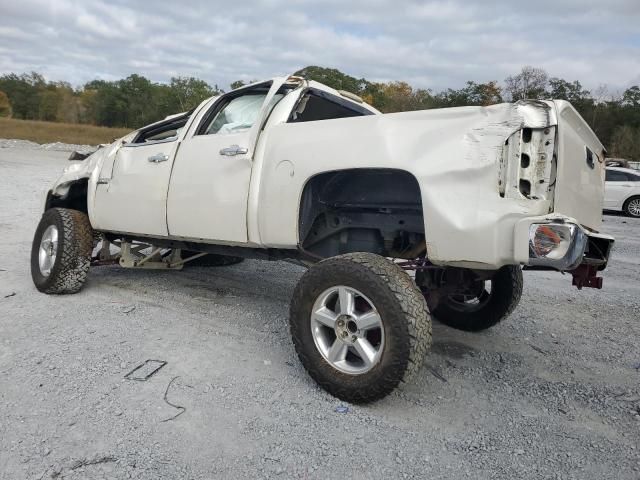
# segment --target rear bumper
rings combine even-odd
[[[578,223],[575,219],[557,214],[550,215],[523,219],[516,224],[514,243],[514,256],[519,263],[523,264],[525,269],[552,270],[573,273],[573,284],[579,288],[583,286],[601,288],[603,280],[595,275],[606,268],[614,241],[613,236],[588,230]],[[548,248],[540,248],[540,238],[535,236],[539,228],[551,231],[550,238],[556,232],[560,233],[556,244],[548,242],[542,246],[552,245]],[[559,249],[553,251],[557,243]]]

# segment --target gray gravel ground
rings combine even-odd
[[[288,301],[302,269],[289,264],[252,261],[223,268],[192,268],[179,272],[136,271],[110,267],[94,268],[84,291],[72,296],[46,296],[35,291],[29,275],[30,242],[41,212],[42,192],[66,164],[66,152],[0,148],[0,473],[2,479],[86,478],[193,479],[218,478],[467,478],[640,479],[640,220],[605,215],[604,229],[619,239],[601,291],[572,289],[569,276],[549,273],[525,273],[525,289],[521,305],[506,322],[480,335],[459,332],[435,323],[433,350],[416,383],[371,406],[349,406],[348,413],[335,412],[343,404],[317,387],[304,372],[294,353],[287,327]],[[169,363],[146,382],[125,381],[124,375],[146,359],[162,359]],[[164,393],[173,377],[167,400],[186,409],[178,418],[164,422],[180,411],[163,401]]]

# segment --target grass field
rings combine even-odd
[[[29,140],[40,144],[44,143],[61,142],[66,143],[96,145],[102,143],[108,143],[128,133],[130,129],[102,127],[90,125],[61,123],[0,118],[0,138]]]

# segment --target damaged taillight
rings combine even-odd
[[[556,169],[555,147],[556,129],[555,125],[543,128],[523,128],[513,133],[505,142],[499,164],[498,183],[499,192],[502,197],[517,199],[546,200],[550,202],[550,212],[552,206]]]
[[[574,224],[568,223],[533,223],[529,229],[529,265],[544,266],[564,270],[569,270],[576,267],[582,259],[586,245],[586,236],[581,228]]]

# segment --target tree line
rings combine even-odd
[[[47,82],[42,75],[34,72],[26,74],[11,73],[0,76],[0,92],[4,92],[9,103],[4,103],[5,116],[21,119],[90,124],[99,126],[137,128],[163,118],[168,115],[188,110],[203,100],[219,93],[217,86],[211,86],[204,81],[194,78],[172,77],[169,84],[155,83],[140,75],[133,74],[123,79],[115,81],[93,80],[78,88],[73,88],[68,82]],[[0,93],[0,116],[3,110],[2,93]]]
[[[543,69],[527,66],[501,83],[496,80],[483,83],[468,81],[464,87],[457,89],[450,88],[437,92],[430,89],[414,88],[404,81],[376,82],[351,76],[336,69],[308,66],[294,74],[318,81],[334,88],[357,94],[384,113],[459,106],[486,106],[507,101],[516,101],[524,99],[562,99],[570,101],[590,125],[608,149],[610,156],[640,160],[640,87],[632,86],[620,94],[612,94],[603,87],[593,92],[585,89],[578,80],[570,81],[550,76]],[[188,110],[207,98],[224,92],[222,88],[193,77],[174,77],[167,83],[155,83],[137,73],[116,81],[93,80],[78,88],[72,87],[68,82],[47,82],[42,75],[33,72],[22,74],[11,73],[0,76],[0,116],[13,116],[13,118],[89,124],[114,127],[136,128],[163,118],[168,115]],[[230,84],[231,89],[245,85],[241,80]]]

